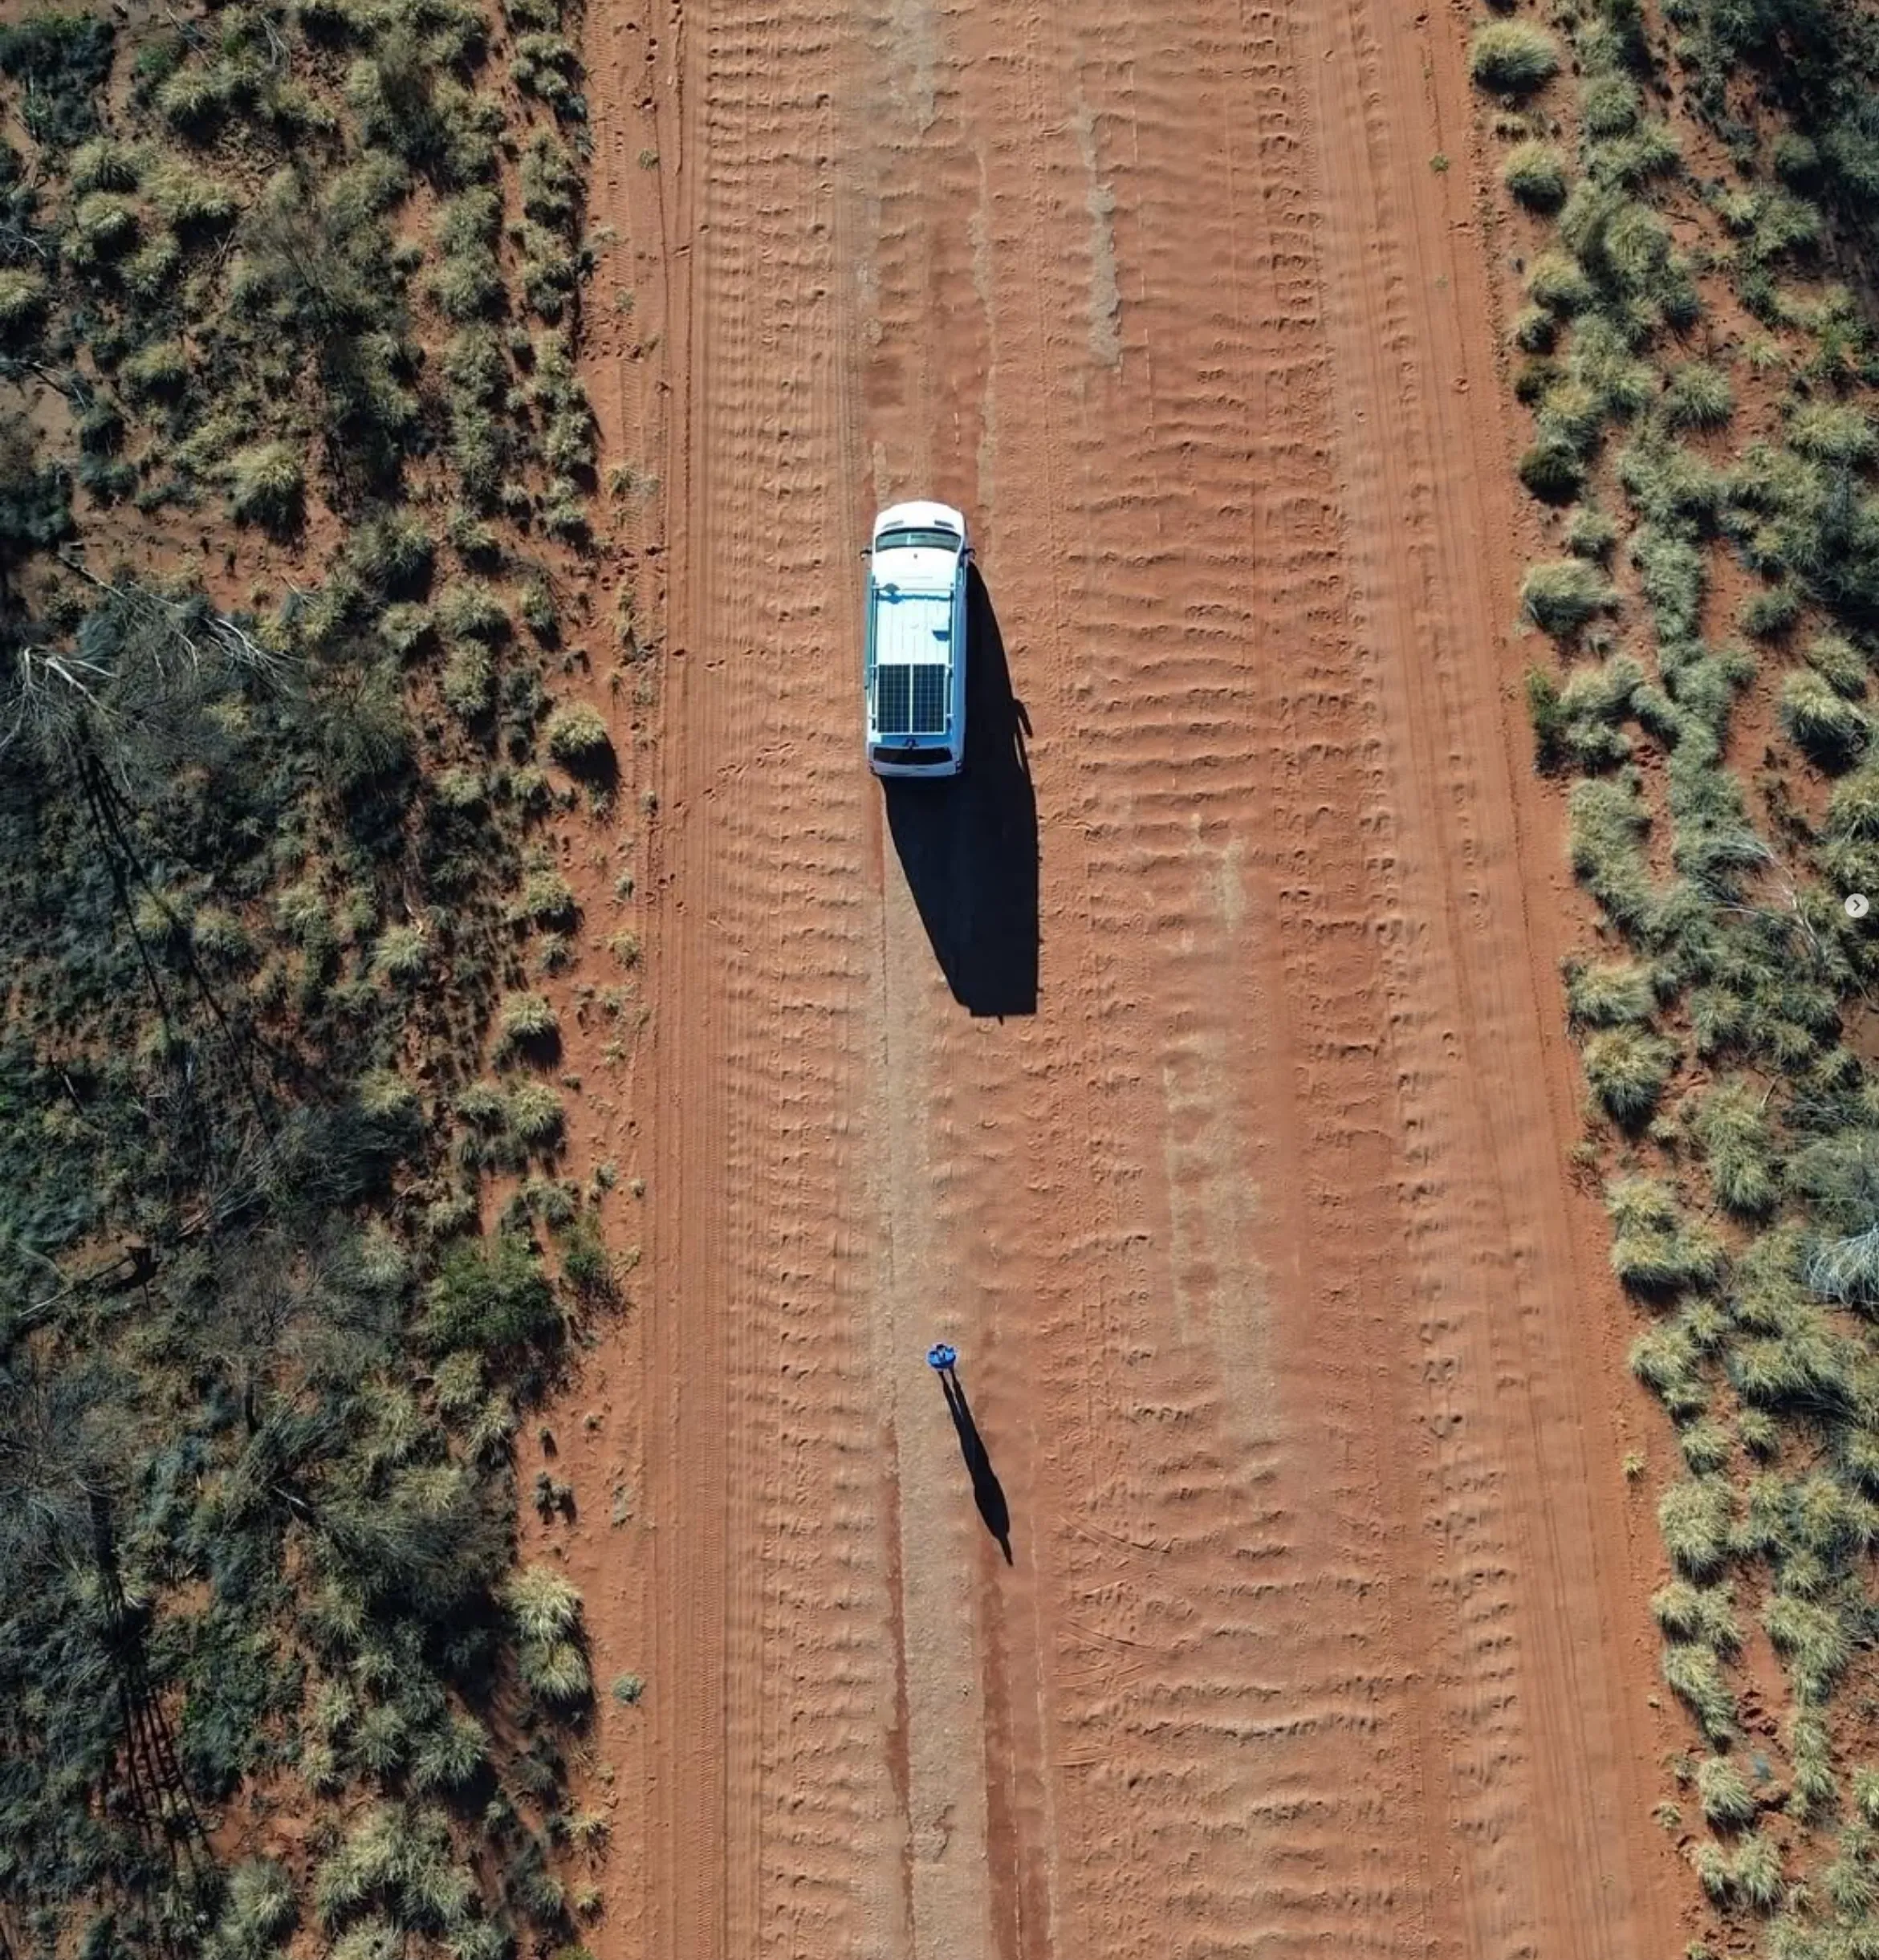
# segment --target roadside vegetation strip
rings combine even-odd
[[[551,1568],[515,1569],[514,1432],[617,1283],[596,1220],[611,1173],[580,1189],[562,1176],[558,1016],[536,980],[572,959],[580,914],[543,832],[557,809],[607,808],[616,779],[605,724],[550,685],[579,661],[596,431],[572,361],[588,259],[578,23],[560,0],[507,0],[501,14],[452,0],[265,0],[142,19],[39,10],[0,32],[0,1951],[27,1957],[441,1951],[468,1960],[576,1944],[604,1822],[569,1815],[567,1755],[593,1697],[579,1596]]]
[[[1568,963],[1565,998],[1588,1078],[1588,1159],[1603,1168],[1615,1268],[1643,1320],[1630,1364],[1672,1419],[1674,1454],[1653,1480],[1670,1579],[1656,1599],[1665,1681],[1700,1733],[1658,1815],[1683,1844],[1718,1923],[1693,1956],[1752,1936],[1779,1960],[1879,1954],[1879,1700],[1869,1686],[1879,1617],[1871,1576],[1879,1514],[1879,1079],[1852,1044],[1870,1028],[1879,938],[1842,901],[1879,888],[1879,778],[1870,687],[1879,632],[1879,500],[1874,494],[1879,335],[1833,264],[1869,254],[1879,197],[1879,140],[1869,134],[1879,33],[1842,0],[1665,0],[1661,22],[1634,0],[1583,0],[1484,18],[1474,40],[1473,74],[1487,95],[1527,291],[1511,326],[1517,394],[1533,417],[1520,474],[1556,541],[1523,584],[1523,616],[1557,651],[1527,677],[1539,766],[1567,780],[1572,863],[1601,910],[1600,945]],[[1786,1706],[1769,1710],[1755,1689],[1779,1665]]]

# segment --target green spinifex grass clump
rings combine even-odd
[[[1684,1702],[1712,1744],[1729,1742],[1737,1733],[1738,1714],[1736,1698],[1729,1686],[1721,1661],[1709,1646],[1692,1643],[1678,1643],[1665,1647],[1660,1666],[1665,1684]]]
[[[1724,1657],[1735,1655],[1742,1646],[1743,1629],[1735,1612],[1733,1590],[1727,1583],[1702,1586],[1680,1578],[1673,1580],[1653,1596],[1652,1611],[1661,1630],[1672,1640],[1703,1645]]]
[[[1638,962],[1629,960],[1588,962],[1572,958],[1564,965],[1568,1010],[1573,1022],[1586,1027],[1604,1028],[1645,1023],[1652,1017],[1657,1003],[1650,969]]]
[[[1594,564],[1575,557],[1535,565],[1525,575],[1521,588],[1522,607],[1526,616],[1541,628],[1556,636],[1569,635],[1614,604],[1617,595]]]
[[[1740,1830],[1753,1822],[1759,1813],[1759,1806],[1737,1760],[1732,1756],[1711,1755],[1698,1765],[1696,1775],[1698,1793],[1705,1820],[1714,1827],[1727,1831]]]
[[[1726,372],[1705,362],[1684,362],[1672,372],[1662,399],[1665,420],[1673,428],[1710,430],[1726,425],[1735,411],[1735,392]]]
[[[1552,213],[1564,202],[1569,185],[1565,157],[1556,145],[1539,140],[1522,143],[1509,152],[1503,164],[1503,180],[1511,193],[1522,203],[1536,212]]]
[[[1620,1026],[1603,1030],[1588,1035],[1582,1049],[1582,1062],[1592,1092],[1606,1112],[1621,1124],[1633,1127],[1646,1120],[1653,1112],[1678,1063],[1678,1045],[1638,1026]]]
[[[1717,1201],[1730,1211],[1745,1217],[1760,1217],[1772,1209],[1779,1194],[1776,1174],[1776,1145],[1767,1108],[1767,1095],[1740,1080],[1717,1084],[1699,1098],[1690,1113],[1690,1128],[1702,1147],[1704,1164]]]
[[[1573,868],[1617,925],[1630,932],[1641,931],[1651,919],[1657,902],[1643,847],[1652,822],[1636,781],[1622,773],[1615,777],[1588,779],[1575,785],[1569,796],[1569,851]]]
[[[592,1695],[592,1679],[580,1636],[581,1603],[578,1592],[563,1576],[539,1565],[525,1568],[513,1575],[504,1592],[505,1604],[516,1632],[519,1665],[529,1687],[550,1703],[584,1703]]]
[[[1686,1578],[1694,1580],[1712,1580],[1723,1570],[1730,1555],[1734,1501],[1733,1488],[1726,1478],[1714,1475],[1686,1478],[1668,1487],[1658,1505],[1658,1520],[1665,1545],[1674,1565]]]
[[[1834,769],[1847,767],[1865,751],[1871,738],[1871,719],[1863,710],[1838,691],[1824,676],[1809,669],[1791,673],[1783,683],[1779,703],[1782,726],[1792,740],[1820,767]]]
[[[1660,1180],[1634,1176],[1616,1178],[1607,1188],[1607,1206],[1615,1230],[1611,1259],[1614,1271],[1625,1284],[1643,1292],[1663,1293],[1713,1284],[1722,1277],[1726,1262],[1722,1242],[1709,1228],[1684,1216],[1672,1188]]]
[[[573,704],[557,709],[550,718],[544,733],[549,754],[565,767],[579,774],[610,760],[613,753],[612,739],[604,721],[596,710],[584,704]]]
[[[1510,96],[1529,94],[1542,87],[1558,72],[1560,63],[1558,45],[1550,34],[1528,22],[1507,20],[1490,22],[1477,29],[1470,43],[1470,71],[1478,86]]]

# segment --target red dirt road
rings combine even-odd
[[[941,8],[925,0],[690,0],[681,17],[600,5],[589,26],[599,206],[646,269],[632,331],[662,331],[666,392],[596,371],[610,440],[662,442],[669,588],[647,938],[652,1019],[638,1080],[649,1249],[640,1317],[599,1364],[623,1408],[604,1434],[632,1459],[638,1527],[576,1548],[601,1667],[643,1666],[648,1696],[603,1731],[625,1795],[597,1951],[684,1960],[770,1955],[990,1960],[1250,1954],[1663,1955],[1674,1944],[1678,1881],[1646,1818],[1658,1787],[1643,1585],[1624,1526],[1615,1306],[1597,1218],[1565,1181],[1577,1092],[1558,1027],[1557,835],[1507,699],[1517,539],[1461,52],[1464,20],[1367,0],[1102,0]],[[876,503],[931,493],[967,509],[1022,720],[986,712],[972,775],[888,804],[860,762],[858,551]],[[1012,1519],[1009,1565],[985,1528],[925,1348],[949,1338]]]

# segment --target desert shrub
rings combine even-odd
[[[1581,312],[1592,303],[1595,295],[1592,284],[1576,258],[1567,253],[1552,249],[1536,256],[1528,273],[1527,289],[1530,301],[1546,315],[1562,318]]]
[[[1634,1340],[1628,1362],[1634,1376],[1660,1396],[1673,1414],[1701,1409],[1706,1399],[1698,1371],[1698,1354],[1686,1331],[1673,1324],[1649,1328]]]
[[[421,928],[407,925],[388,927],[380,936],[372,955],[372,970],[380,977],[405,985],[413,984],[423,978],[429,965],[425,936]]]
[[[1725,1261],[1722,1245],[1707,1229],[1685,1220],[1670,1189],[1657,1180],[1640,1177],[1616,1178],[1607,1189],[1607,1206],[1615,1231],[1610,1259],[1614,1271],[1624,1283],[1640,1291],[1659,1292],[1713,1283],[1721,1277]]]
[[[514,1134],[524,1145],[535,1149],[544,1149],[559,1141],[563,1129],[563,1112],[560,1099],[553,1088],[545,1083],[531,1080],[519,1083],[510,1097],[510,1121]]]
[[[1780,1852],[1771,1838],[1756,1832],[1746,1836],[1739,1844],[1730,1866],[1732,1886],[1748,1903],[1763,1911],[1771,1910],[1781,1897],[1783,1879]]]
[[[1838,693],[1851,699],[1865,693],[1868,674],[1867,661],[1862,652],[1840,633],[1824,632],[1811,638],[1803,653],[1807,664]]]
[[[1845,403],[1811,401],[1796,409],[1787,421],[1787,441],[1801,455],[1824,462],[1853,466],[1871,461],[1879,444],[1871,418],[1863,410]]]
[[[304,478],[299,453],[287,442],[266,441],[240,450],[230,459],[228,468],[230,505],[237,518],[277,530],[290,528],[299,522],[304,508]]]
[[[1810,670],[1792,672],[1784,681],[1779,698],[1779,714],[1784,732],[1821,767],[1836,769],[1847,767],[1863,752],[1870,739],[1870,721],[1861,709],[1840,694],[1822,676]]]
[[[31,14],[22,22],[0,27],[0,71],[20,84],[18,112],[33,140],[50,150],[61,152],[85,141],[98,128],[98,98],[110,71],[113,51],[113,30],[105,20],[47,10]]]
[[[510,75],[518,87],[544,100],[562,113],[578,113],[580,101],[575,86],[580,73],[579,55],[571,43],[558,32],[537,31],[519,35],[514,42]]]
[[[0,268],[0,333],[10,340],[23,338],[38,327],[43,318],[50,301],[50,290],[43,274],[31,267]]]
[[[453,647],[439,677],[439,688],[444,701],[454,714],[466,722],[473,722],[488,714],[494,704],[495,675],[489,653],[486,646],[474,641],[465,641]]]
[[[592,1693],[591,1677],[581,1643],[581,1604],[579,1592],[563,1575],[537,1564],[515,1572],[504,1588],[503,1598],[515,1638],[519,1671],[531,1691],[548,1703],[564,1705],[584,1702]]]
[[[445,318],[458,323],[480,320],[499,310],[504,291],[499,262],[491,247],[474,245],[442,259],[433,272],[430,281],[431,296]]]
[[[299,1908],[291,1877],[281,1865],[266,1860],[247,1860],[236,1865],[229,1873],[226,1893],[214,1938],[214,1960],[270,1960],[297,1921]]]
[[[512,1046],[552,1038],[558,1031],[557,1018],[551,1005],[540,995],[527,992],[513,992],[503,995],[498,1017],[498,1029],[504,1041]]]
[[[1718,1905],[1725,1904],[1731,1898],[1732,1877],[1726,1853],[1713,1840],[1700,1839],[1690,1845],[1688,1855],[1693,1869],[1706,1894]],[[1686,1953],[1685,1960],[1696,1960],[1694,1943]],[[1703,1960],[1713,1960],[1707,1948],[1703,1948]]]
[[[1614,594],[1596,567],[1582,559],[1570,559],[1538,563],[1528,570],[1521,586],[1523,610],[1528,619],[1548,632],[1560,636],[1573,632],[1613,603]]]
[[[1652,612],[1660,639],[1674,644],[1695,639],[1700,629],[1702,609],[1706,590],[1706,563],[1702,551],[1689,540],[1649,524],[1641,527],[1632,542],[1631,557],[1641,572],[1641,589]]]
[[[1543,771],[1558,769],[1565,760],[1571,722],[1563,705],[1561,690],[1551,676],[1538,667],[1528,669],[1524,683],[1530,719],[1535,738],[1535,767]]]
[[[592,1214],[571,1220],[562,1246],[563,1277],[582,1299],[590,1303],[613,1301],[617,1297],[618,1286],[615,1264]]]
[[[188,359],[181,342],[174,339],[165,339],[146,344],[124,361],[120,368],[120,378],[126,397],[135,403],[173,400],[185,391],[191,376]]]
[[[1734,1494],[1726,1479],[1715,1475],[1686,1478],[1669,1486],[1660,1501],[1657,1515],[1665,1546],[1674,1565],[1686,1576],[1697,1581],[1713,1577],[1723,1568],[1729,1554]]]
[[[1734,413],[1734,393],[1726,373],[1705,363],[1688,361],[1674,369],[1664,393],[1664,415],[1671,427],[1710,430],[1724,425]]]
[[[1779,639],[1791,630],[1799,619],[1801,599],[1792,586],[1783,584],[1753,593],[1743,603],[1737,617],[1743,631],[1757,639]]]
[[[1625,135],[1636,126],[1641,111],[1641,100],[1636,84],[1622,75],[1609,71],[1595,75],[1586,82],[1580,91],[1580,118],[1586,132],[1593,137],[1606,138]]]
[[[584,186],[579,165],[563,143],[548,132],[539,129],[531,136],[521,157],[519,175],[524,215],[535,223],[564,234],[571,232],[577,221]]]
[[[1588,1084],[1599,1102],[1615,1120],[1633,1127],[1647,1120],[1654,1111],[1678,1059],[1676,1043],[1637,1027],[1617,1027],[1592,1034],[1584,1043],[1581,1056]]]
[[[1679,1448],[1687,1469],[1699,1477],[1727,1470],[1733,1457],[1734,1446],[1730,1431],[1720,1422],[1708,1416],[1700,1416],[1680,1431]]]
[[[547,750],[555,761],[578,773],[592,768],[599,762],[612,758],[612,742],[605,723],[596,711],[583,703],[572,703],[558,708],[550,715],[543,734]]]
[[[1619,536],[1619,525],[1609,514],[1590,506],[1584,506],[1573,512],[1564,533],[1566,545],[1573,555],[1601,563],[1608,558]]]
[[[523,297],[529,307],[550,323],[559,321],[578,288],[580,266],[571,248],[557,234],[531,222],[523,227],[521,271]]]
[[[122,254],[137,240],[140,214],[135,200],[117,193],[95,192],[79,198],[75,208],[67,243],[67,254],[82,266],[88,266],[100,259]]]
[[[1825,825],[1827,834],[1832,837],[1879,840],[1879,767],[1869,762],[1840,779],[1835,785],[1828,801]]]
[[[1682,148],[1674,129],[1661,118],[1646,118],[1627,135],[1603,144],[1597,157],[1597,169],[1604,178],[1628,188],[1635,188],[1655,178],[1668,176],[1682,168]]]
[[[459,329],[446,344],[440,364],[449,386],[478,401],[487,402],[498,396],[506,384],[510,371],[496,330],[480,322]]]
[[[1733,1737],[1736,1724],[1736,1706],[1718,1659],[1709,1647],[1694,1644],[1677,1644],[1665,1649],[1660,1667],[1665,1683],[1690,1710],[1712,1744],[1725,1743]]]
[[[1576,452],[1562,445],[1543,441],[1529,448],[1520,458],[1516,470],[1522,483],[1530,494],[1543,502],[1560,505],[1574,500],[1583,489],[1586,478],[1586,466]]]
[[[1637,416],[1657,397],[1660,384],[1655,368],[1635,352],[1625,330],[1608,319],[1595,315],[1578,322],[1568,362],[1569,373],[1600,401],[1604,416],[1621,420]]]
[[[1478,28],[1470,40],[1469,57],[1470,76],[1479,87],[1503,95],[1521,96],[1540,88],[1557,73],[1560,62],[1556,43],[1545,30],[1526,21],[1491,21]]]
[[[452,585],[438,602],[435,612],[440,628],[448,638],[458,640],[474,640],[492,645],[506,637],[510,631],[509,615],[494,594],[478,580],[466,580]]]
[[[1763,1108],[1764,1100],[1744,1081],[1718,1083],[1700,1100],[1691,1116],[1691,1128],[1702,1147],[1706,1168],[1718,1202],[1739,1214],[1759,1216],[1771,1208],[1779,1194],[1773,1165],[1773,1141]]]
[[[409,1775],[413,1787],[421,1793],[464,1790],[474,1783],[488,1758],[488,1735],[482,1723],[474,1716],[462,1711],[451,1713],[428,1729],[418,1740],[413,1754]]]
[[[1648,1021],[1654,1010],[1656,1001],[1649,969],[1633,961],[1586,962],[1569,959],[1565,966],[1568,1012],[1574,1023],[1583,1027],[1608,1028]]]
[[[1840,1833],[1840,1854],[1820,1871],[1820,1885],[1836,1911],[1848,1919],[1864,1920],[1879,1901],[1879,1883],[1876,1883],[1869,1835],[1857,1826]]]
[[[1510,325],[1509,337],[1513,345],[1526,353],[1543,355],[1549,352],[1556,344],[1559,324],[1554,311],[1538,303],[1520,308]]]
[[[1805,1704],[1824,1702],[1852,1657],[1853,1645],[1839,1612],[1831,1606],[1788,1595],[1777,1594],[1763,1609],[1763,1622],[1775,1649],[1787,1663],[1797,1698]]]
[[[498,1234],[486,1244],[460,1243],[447,1250],[426,1296],[425,1339],[439,1351],[467,1349],[492,1354],[543,1343],[559,1329],[552,1291],[531,1247],[506,1234]]]
[[[1568,187],[1564,157],[1556,145],[1537,140],[1520,143],[1509,152],[1503,165],[1503,181],[1511,194],[1521,203],[1536,211],[1550,213],[1564,201]]]
[[[529,873],[511,909],[512,917],[547,926],[570,929],[578,919],[578,909],[573,893],[564,878],[552,868],[540,868]]]
[[[1729,1373],[1739,1395],[1746,1401],[1771,1409],[1818,1409],[1843,1405],[1846,1389],[1842,1349],[1816,1324],[1796,1315],[1775,1337],[1741,1341],[1730,1355]]]
[[[192,239],[222,229],[235,221],[242,206],[234,189],[197,168],[170,157],[158,157],[148,165],[144,173],[144,190],[155,211],[165,224]]]
[[[1724,1657],[1734,1655],[1742,1645],[1743,1632],[1734,1608],[1733,1591],[1728,1585],[1698,1586],[1684,1579],[1674,1579],[1653,1596],[1652,1610],[1662,1631],[1673,1640],[1702,1644]]]
[[[1698,1766],[1695,1781],[1705,1820],[1719,1829],[1738,1830],[1753,1822],[1759,1808],[1739,1767],[1731,1758],[1710,1755]]]
[[[1650,533],[1686,543],[1709,527],[1722,501],[1726,486],[1721,475],[1689,449],[1661,440],[1652,431],[1627,446],[1617,457],[1617,472],[1632,502]]]
[[[1783,1437],[1779,1424],[1767,1411],[1744,1408],[1737,1417],[1737,1433],[1744,1450],[1759,1459],[1765,1460],[1777,1454]]]
[[[1621,777],[1584,781],[1574,786],[1568,799],[1570,857],[1575,870],[1617,924],[1631,932],[1642,928],[1652,912],[1653,898],[1641,843],[1649,828],[1650,818],[1634,783]]]

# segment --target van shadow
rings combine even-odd
[[[1011,1540],[1011,1520],[1008,1503],[974,1421],[963,1388],[951,1369],[942,1372],[942,1385],[972,1484],[975,1504],[989,1532],[998,1544],[1007,1564],[1014,1563]]]
[[[888,824],[908,885],[942,972],[955,998],[975,1017],[1035,1014],[1038,990],[1039,842],[1035,800],[1025,745],[1032,730],[1023,704],[1013,693],[1002,635],[984,583],[974,566],[968,572],[966,750],[964,772],[950,781],[883,779]]]

